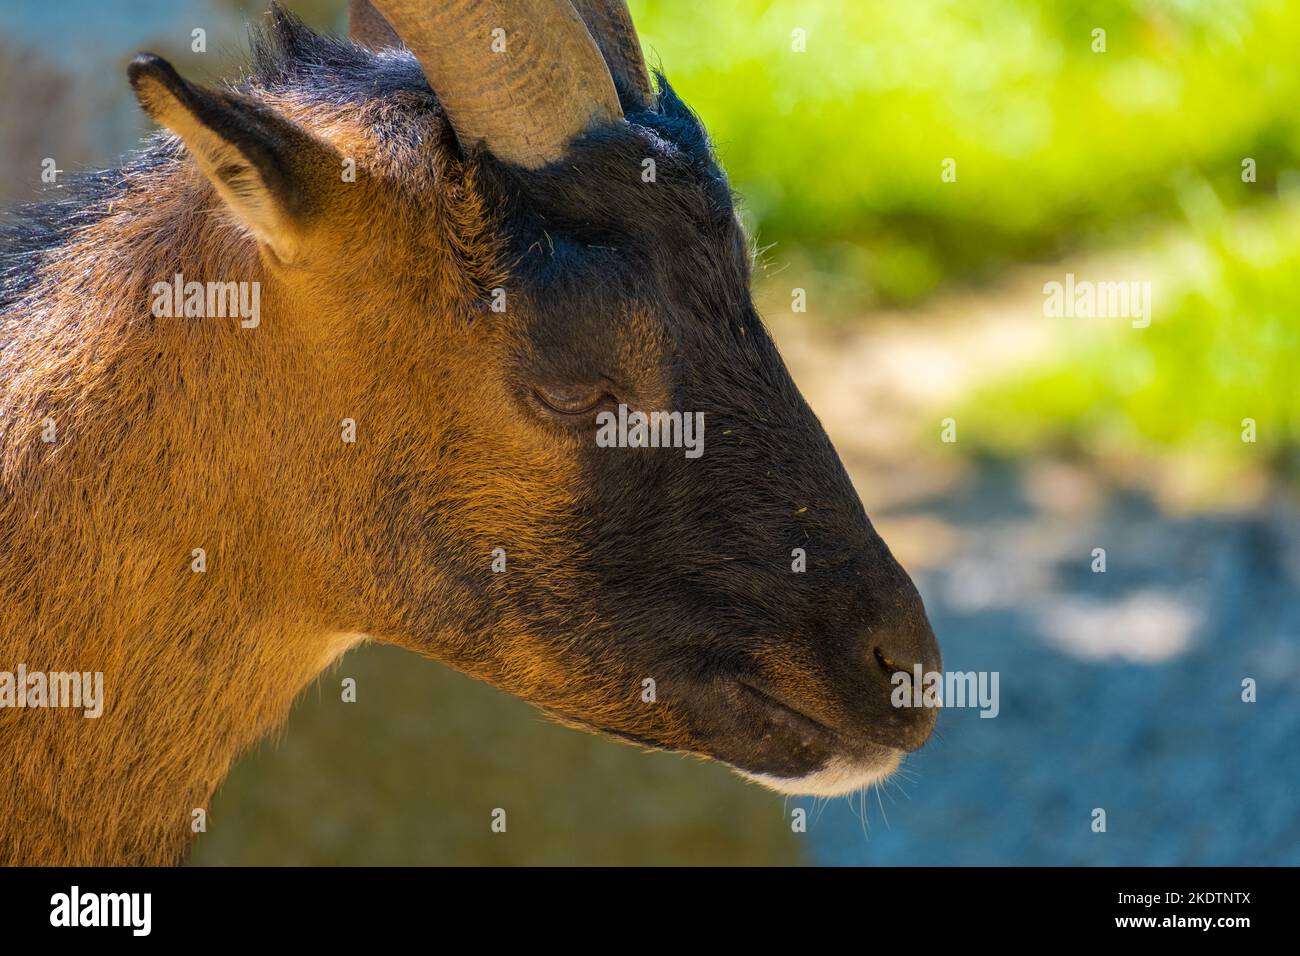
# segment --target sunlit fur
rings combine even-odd
[[[891,639],[894,657],[938,662],[916,591],[872,529],[830,443],[792,383],[749,301],[746,244],[701,127],[668,89],[655,111],[589,135],[557,166],[527,174],[458,148],[413,58],[403,50],[378,54],[315,35],[285,17],[258,44],[255,69],[239,94],[299,124],[335,159],[356,159],[358,181],[345,184],[332,164],[301,183],[317,205],[291,266],[272,258],[222,201],[176,136],[161,133],[138,160],[70,187],[61,206],[25,211],[6,236],[0,303],[0,667],[104,671],[106,704],[98,721],[60,710],[0,710],[0,863],[171,863],[184,858],[194,809],[204,807],[238,753],[283,722],[297,693],[358,635],[425,653],[534,703],[564,722],[645,744],[720,758],[750,772],[797,778],[825,768],[834,756],[732,688],[735,675],[760,680],[815,720],[870,741],[903,731],[905,715],[857,706],[887,695],[869,648]],[[705,411],[707,452],[697,463],[660,450],[596,450],[591,429],[558,421],[529,404],[534,383],[611,376],[642,407]],[[189,280],[261,281],[262,325],[244,330],[236,320],[153,318],[148,289],[179,271]],[[794,546],[808,549],[808,573],[789,572]],[[643,157],[657,159],[658,183],[641,181]],[[507,312],[490,311],[492,289],[507,289]],[[506,549],[508,572],[492,573],[492,549]],[[206,549],[207,572],[191,571],[192,549]],[[340,440],[343,418],[356,421],[356,443]],[[57,443],[40,440],[45,418],[57,423]],[[657,681],[656,702],[642,701],[644,679]],[[929,733],[906,724],[906,747]]]

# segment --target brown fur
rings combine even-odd
[[[210,185],[189,162],[176,162],[133,184],[108,215],[49,258],[19,320],[22,339],[5,348],[0,457],[0,662],[36,669],[104,671],[106,712],[96,721],[74,711],[0,709],[0,749],[7,771],[0,779],[0,862],[96,864],[175,861],[189,842],[191,809],[204,806],[237,753],[284,719],[295,696],[325,666],[328,637],[343,630],[390,636],[401,623],[375,619],[368,609],[392,604],[374,589],[372,568],[347,542],[362,539],[379,458],[391,466],[438,434],[437,409],[417,408],[368,361],[374,353],[405,354],[429,380],[450,374],[433,343],[427,354],[410,352],[406,310],[373,298],[366,277],[410,258],[438,264],[445,301],[428,303],[430,313],[464,311],[460,298],[478,294],[463,278],[496,284],[494,246],[472,192],[449,188],[459,175],[437,152],[375,152],[364,113],[282,102],[275,105],[362,163],[362,182],[334,192],[339,230],[317,240],[348,247],[331,262],[352,267],[324,283],[308,269],[276,271],[224,212]],[[261,280],[265,321],[256,331],[222,320],[153,319],[148,288],[178,270],[188,279]],[[382,181],[399,170],[407,193],[429,206],[420,222],[456,224],[455,236],[428,234],[386,201]],[[338,437],[345,416],[360,422],[361,441],[345,446]],[[207,573],[189,570],[195,547],[207,550]],[[56,422],[58,443],[40,441],[45,418]],[[439,121],[432,115],[424,137],[440,139]],[[315,505],[322,500],[338,503],[324,515]]]

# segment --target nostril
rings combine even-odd
[[[910,674],[910,670],[894,661],[885,655],[879,647],[873,647],[874,656],[879,666],[890,676],[900,672]]]

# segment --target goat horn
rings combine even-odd
[[[374,5],[416,56],[429,83],[438,96],[462,147],[482,141],[495,156],[512,163],[535,169],[559,158],[571,139],[591,127],[620,119],[623,115],[608,67],[590,33],[569,0],[373,0]]]
[[[613,79],[635,97],[638,106],[645,109],[653,102],[654,95],[642,50],[626,0],[571,0],[602,53]]]
[[[348,13],[349,36],[356,43],[377,50],[401,45],[401,40],[386,19],[373,6],[368,0],[349,0]]]

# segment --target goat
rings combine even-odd
[[[751,301],[749,246],[704,129],[661,74],[653,85],[623,0],[353,1],[352,42],[314,33],[277,6],[255,34],[249,76],[225,89],[200,88],[155,55],[138,55],[127,74],[141,106],[164,130],[121,169],[86,176],[7,226],[0,292],[0,669],[103,675],[102,715],[37,704],[27,677],[0,694],[0,863],[157,864],[184,860],[192,824],[239,753],[282,723],[298,693],[348,648],[365,639],[406,647],[527,700],[560,722],[637,744],[713,758],[783,793],[842,794],[883,778],[931,734],[935,710],[890,707],[892,674],[939,667],[938,648],[916,588],[875,531],[830,441],[797,389]],[[694,416],[702,452],[596,439],[597,420],[643,423],[653,412]]]

